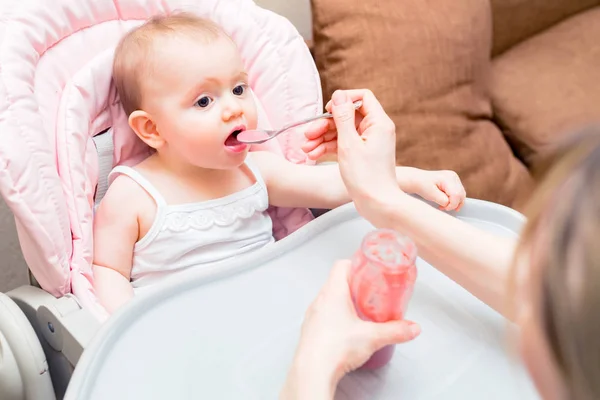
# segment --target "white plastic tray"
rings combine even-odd
[[[357,214],[353,206],[349,204],[326,214],[284,240],[244,258],[227,263],[215,270],[189,272],[182,282],[174,283],[155,293],[139,297],[108,321],[80,359],[67,392],[66,399],[276,399],[293,356],[304,312],[325,281],[334,260],[351,256],[372,226]],[[426,263],[418,259],[418,279],[407,317],[422,324],[422,335],[413,342],[398,346],[391,364],[376,372],[359,372],[346,376],[339,386],[336,399],[502,399],[537,399],[534,389],[518,359],[518,354],[507,338],[508,321]],[[510,209],[490,203],[469,199],[457,217],[502,235],[516,235],[524,221],[521,215]]]

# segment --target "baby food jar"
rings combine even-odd
[[[386,322],[392,320],[403,320],[414,286],[417,276],[416,262],[417,252],[416,246],[411,239],[392,230],[380,229],[367,234],[363,240],[361,246],[354,256],[352,262],[352,272],[350,280],[350,288],[355,307],[360,318],[376,322]],[[390,345],[376,352],[361,368],[374,369],[384,366],[391,360],[396,346]]]

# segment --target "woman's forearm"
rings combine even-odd
[[[482,230],[440,211],[417,199],[400,192],[386,196],[385,200],[371,198],[362,200],[364,206],[362,214],[376,226],[390,228],[409,236],[417,244],[419,256],[440,271],[497,311],[507,316],[506,303],[507,287],[516,241],[512,239],[500,237]],[[360,202],[356,202],[360,212]]]

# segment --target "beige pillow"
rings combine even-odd
[[[600,4],[600,0],[491,0],[493,15],[493,55],[499,54],[521,41],[526,39],[579,12]]]
[[[519,207],[518,197],[526,196],[531,185],[530,176],[523,164],[514,157],[501,132],[491,121],[492,114],[486,79],[490,71],[491,19],[488,1],[477,0],[413,0],[409,1],[385,0],[372,1],[354,0],[312,0],[314,55],[321,75],[325,100],[329,99],[334,89],[371,88],[397,126],[397,163],[429,169],[450,169],[458,172],[467,189],[468,196]]]
[[[600,121],[600,27],[600,6],[571,18],[536,36],[516,46],[496,59],[493,64],[492,87],[493,104],[497,119],[504,128],[506,134],[514,144],[515,149],[528,164],[534,164],[541,154],[566,135],[586,125]]]

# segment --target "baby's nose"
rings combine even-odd
[[[232,100],[228,100],[223,109],[223,119],[228,120],[234,117],[236,117],[243,113],[243,108],[241,104],[238,100],[234,99]]]

